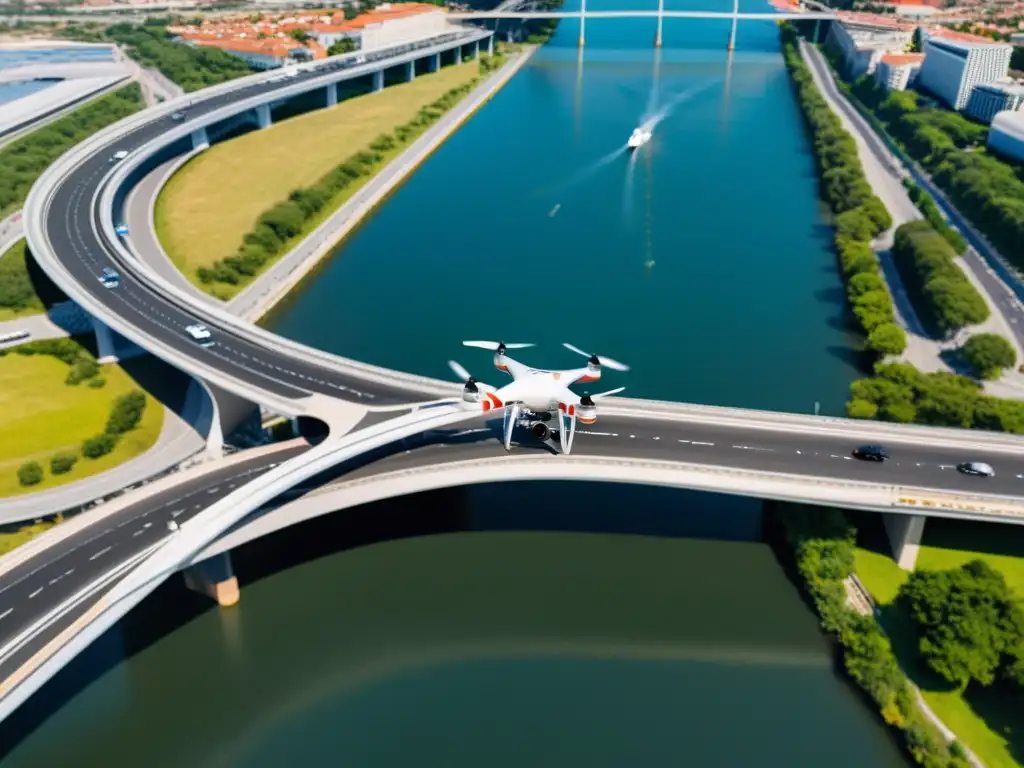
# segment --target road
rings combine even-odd
[[[303,445],[237,463],[215,472],[178,484],[162,493],[125,508],[44,551],[0,577],[0,649],[4,649],[20,633],[100,577],[171,534],[167,526],[172,519],[181,524],[252,479],[305,450]],[[9,676],[23,660],[37,650],[65,624],[61,622],[51,633],[42,635],[18,653],[0,660],[0,680]]]
[[[432,399],[407,386],[379,383],[357,373],[318,365],[281,350],[258,345],[210,319],[202,318],[212,331],[215,345],[207,349],[194,344],[185,334],[185,327],[200,320],[195,308],[153,292],[131,275],[128,268],[115,260],[99,231],[99,195],[101,183],[110,167],[110,157],[116,150],[132,150],[149,142],[178,124],[168,116],[152,120],[87,158],[60,181],[52,196],[45,225],[52,249],[76,282],[139,332],[251,386],[283,398],[300,399],[314,392],[366,405],[387,405]],[[236,101],[268,93],[323,74],[313,71],[283,82],[261,82],[196,103],[188,116],[197,117]],[[108,265],[121,273],[120,287],[106,290],[98,281],[99,272]]]

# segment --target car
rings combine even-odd
[[[191,338],[199,345],[206,348],[212,347],[214,344],[211,333],[205,325],[199,324],[193,324],[186,327],[186,331]]]
[[[994,469],[986,463],[980,462],[965,462],[957,465],[957,470],[964,474],[987,477],[993,477],[995,473]]]
[[[127,226],[123,224],[121,224],[115,227],[115,233],[119,236],[124,237],[129,234],[129,230]]]
[[[118,286],[120,281],[119,275],[116,271],[109,267],[105,267],[101,272],[99,279],[105,288],[114,288]]]
[[[855,458],[867,461],[883,462],[891,457],[889,453],[885,448],[877,445],[868,444],[857,447],[851,452]]]
[[[118,162],[125,159],[128,155],[128,152],[124,150],[121,150],[114,153],[111,158],[111,162]]]
[[[173,121],[179,122],[184,120],[186,116],[184,112],[179,111],[172,114],[171,117]]]

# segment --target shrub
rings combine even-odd
[[[57,475],[64,474],[70,471],[78,459],[77,455],[69,453],[54,455],[50,460],[50,469],[52,474]]]
[[[100,376],[96,376],[88,380],[87,385],[89,388],[98,389],[104,387],[106,382],[105,378]]]
[[[33,461],[24,464],[17,470],[17,475],[21,486],[26,487],[39,484],[43,478],[43,467],[37,462]]]
[[[83,442],[82,449],[82,453],[86,458],[93,459],[97,459],[110,453],[116,445],[120,435],[105,433],[87,439]]]
[[[892,322],[878,324],[869,334],[866,343],[868,348],[881,355],[897,355],[902,354],[906,347],[907,342],[904,330]]]
[[[146,395],[139,390],[135,390],[118,398],[113,405],[105,430],[106,434],[113,435],[119,435],[134,429],[140,421],[146,406]]]
[[[972,336],[961,348],[961,353],[979,377],[987,379],[998,379],[1002,374],[1003,370],[1013,368],[1017,360],[1016,351],[1007,339],[997,334],[985,333]]]
[[[75,360],[65,379],[65,384],[73,386],[92,378],[98,374],[99,370],[99,365],[93,358],[83,355]]]

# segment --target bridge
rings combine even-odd
[[[524,443],[506,458],[479,413],[467,413],[458,402],[459,385],[365,365],[287,341],[234,316],[211,299],[200,299],[156,274],[114,230],[130,187],[173,152],[200,152],[236,119],[248,119],[264,127],[273,119],[270,105],[304,94],[323,92],[325,105],[341,80],[365,75],[382,86],[385,69],[415,76],[418,61],[440,66],[442,53],[456,58],[490,40],[491,32],[461,30],[448,37],[370,54],[362,64],[351,55],[335,57],[284,82],[265,73],[226,83],[146,110],[102,131],[64,155],[39,179],[26,202],[24,219],[31,252],[51,278],[94,317],[100,348],[113,358],[135,345],[184,370],[206,386],[217,407],[222,431],[258,403],[290,416],[310,416],[329,424],[331,435],[317,446],[285,446],[271,456],[237,456],[159,481],[151,488],[77,517],[0,561],[0,718],[7,715],[78,652],[173,573],[185,569],[189,583],[228,604],[238,597],[227,554],[231,547],[306,518],[376,498],[442,486],[506,479],[579,479],[647,483],[870,510],[885,514],[899,559],[911,560],[926,516],[944,516],[1013,524],[1024,522],[1022,461],[1024,440],[1010,435],[616,398],[605,400],[597,426],[579,432],[573,456],[543,455],[541,446]],[[895,458],[884,466],[851,461],[850,448],[867,441],[887,444]],[[967,459],[992,463],[998,476],[986,480],[960,475],[954,465]],[[194,321],[210,326],[217,344],[209,349],[194,345],[182,331]],[[117,268],[123,280],[116,291],[101,287],[97,278],[104,267]],[[181,123],[170,118],[188,99],[194,102]],[[108,160],[118,149],[129,153],[120,164]],[[297,499],[288,496],[297,488],[312,491]]]

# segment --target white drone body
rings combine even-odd
[[[627,372],[628,367],[611,359],[588,354],[569,344],[562,345],[589,358],[586,367],[556,371],[532,368],[507,356],[507,349],[529,347],[533,344],[505,344],[500,342],[468,341],[464,345],[493,350],[495,367],[511,376],[513,381],[500,389],[477,381],[458,363],[449,360],[450,367],[465,383],[462,400],[466,408],[477,408],[486,413],[503,409],[503,438],[506,451],[510,450],[515,426],[527,427],[536,439],[543,441],[554,439],[554,430],[548,424],[554,417],[561,453],[570,454],[578,420],[584,424],[593,424],[597,418],[595,399],[623,391],[624,387],[593,395],[578,395],[568,387],[573,384],[600,380],[602,366]]]

